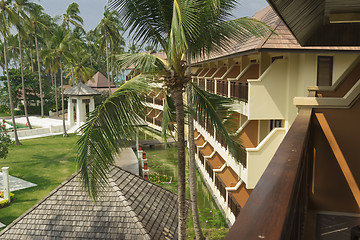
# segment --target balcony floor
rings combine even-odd
[[[355,226],[360,225],[360,216],[347,216],[335,214],[333,215],[330,213],[322,214],[324,213],[317,213],[316,220],[317,224],[316,231],[316,239],[321,240],[344,240],[348,239],[350,240],[350,236],[351,228]]]

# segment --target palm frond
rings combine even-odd
[[[147,53],[125,53],[123,54],[117,55],[115,56],[120,67],[124,68],[128,68],[132,66],[138,71],[143,73],[156,72],[154,71],[160,72],[165,70],[167,66],[167,64],[165,60],[160,58],[160,57]]]
[[[175,110],[175,106],[174,101],[171,97],[166,94],[164,94],[164,100],[162,124],[161,123],[162,131],[162,136],[163,142],[166,143],[168,135],[172,136],[173,140],[174,139],[176,138],[173,136],[173,131],[176,131],[174,123],[175,123],[176,119]],[[165,147],[168,145],[166,144],[165,143]]]
[[[151,87],[147,83],[147,76],[139,75],[124,84],[103,103],[92,112],[80,130],[82,134],[77,143],[77,154],[76,161],[85,190],[89,193],[93,200],[97,199],[99,190],[103,188],[107,181],[106,175],[110,166],[114,163],[114,154],[118,152],[120,148],[125,147],[132,138],[136,132],[136,128],[135,124],[139,122],[139,119],[145,116],[144,106],[141,100],[144,95],[148,92]]]
[[[189,111],[193,114],[194,118],[200,120],[204,123],[205,128],[214,127],[219,134],[224,138],[228,146],[230,153],[237,159],[241,162],[244,156],[244,149],[239,142],[235,141],[232,137],[230,137],[223,123],[228,116],[230,112],[231,108],[232,99],[227,98],[214,94],[205,91],[195,84],[191,82],[188,83],[191,84],[193,91],[193,97],[191,100],[192,106],[188,106]]]

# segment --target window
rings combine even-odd
[[[317,86],[331,86],[332,84],[333,63],[333,57],[331,56],[318,56],[317,78]]]

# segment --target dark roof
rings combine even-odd
[[[46,197],[7,227],[0,234],[0,239],[42,239],[46,237],[61,239],[177,239],[177,227],[178,223],[177,210],[177,195],[118,167],[113,167],[109,173],[109,183],[100,193],[100,199],[94,204],[80,186],[78,174],[75,174],[63,183]]]
[[[280,16],[295,36],[300,44],[304,46],[359,46],[360,36],[360,27],[358,14],[360,11],[360,0],[313,0],[309,1],[287,0],[268,0],[269,3]]]
[[[100,95],[100,92],[99,92],[84,84],[80,82],[81,83],[79,83],[71,88],[64,91],[64,94],[70,96],[85,96]]]
[[[232,44],[230,49],[213,52],[207,57],[200,59],[195,60],[195,62],[200,62],[218,59],[222,58],[226,58],[232,55],[242,55],[256,51],[262,50],[273,51],[285,50],[286,51],[346,51],[355,51],[360,52],[360,47],[332,47],[302,47],[288,28],[270,6],[269,6],[254,14],[253,18],[261,21],[265,23],[273,29],[275,33],[271,32],[268,36],[264,38],[254,37],[249,38],[246,42],[235,42]]]
[[[86,85],[93,88],[104,88],[108,89],[109,87],[109,81],[102,73],[98,72],[93,76],[93,77],[86,82]],[[110,84],[110,88],[114,88],[116,87],[114,83],[111,80]]]

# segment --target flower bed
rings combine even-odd
[[[2,199],[4,200],[0,200],[0,208],[1,208],[5,207],[10,204],[8,199]],[[14,194],[12,193],[10,193],[10,198],[12,202],[14,199]],[[4,192],[2,191],[0,191],[0,198],[4,198]]]

